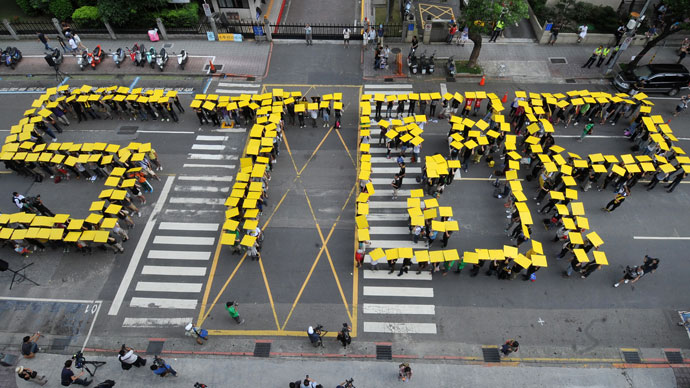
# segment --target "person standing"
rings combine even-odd
[[[88,49],[82,42],[80,38],[77,34],[72,34],[72,36],[79,49],[80,49],[88,51]]]
[[[70,37],[68,41],[68,46],[69,44],[71,54],[76,57],[76,53],[78,52],[78,46],[74,38],[75,37]]]
[[[610,54],[611,48],[611,46],[610,45],[605,48],[603,48],[600,54],[596,67],[600,67],[601,65],[609,54]]]
[[[393,192],[392,199],[395,200],[397,199],[398,190],[401,188],[403,179],[399,174],[395,174],[394,180],[392,181],[391,185],[393,188]]]
[[[600,55],[604,47],[600,45],[599,47],[595,49],[590,57],[586,62],[581,68],[591,68],[592,64],[594,64],[596,60]]]
[[[615,45],[617,46],[624,35],[626,29],[624,25],[620,25],[614,34],[616,41]]]
[[[307,46],[308,45],[312,45],[312,27],[308,24],[307,23],[304,29],[305,31],[305,37]]]
[[[660,261],[658,258],[654,258],[650,257],[647,255],[645,255],[643,263],[641,267],[643,271],[643,276],[649,273],[654,273],[658,267]]]
[[[517,352],[519,348],[519,342],[513,339],[508,339],[502,346],[501,344],[500,350],[503,355],[503,357],[507,357],[510,353],[515,352]]]
[[[613,211],[623,203],[626,198],[626,197],[630,195],[630,191],[627,186],[624,185],[621,191],[618,192],[613,200],[610,201],[602,210],[609,212]]]
[[[83,369],[78,375],[75,376],[74,372],[71,370],[72,360],[66,360],[63,368],[61,374],[61,386],[69,386],[73,384],[87,386],[91,384],[93,380],[84,379],[80,378],[86,373]]]
[[[674,112],[673,117],[676,117],[681,113],[687,109],[688,105],[688,95],[686,95],[681,97],[681,99],[675,109],[675,114]]]
[[[226,309],[231,317],[240,325],[244,323],[245,320],[239,316],[237,309],[239,305],[235,302],[231,301],[226,303]]]
[[[554,24],[551,29],[551,34],[547,43],[547,45],[554,45],[558,37],[558,35],[560,31],[560,25],[556,24]]]
[[[348,348],[347,347],[351,342],[351,337],[350,332],[352,329],[347,323],[343,323],[343,326],[340,331],[337,335],[337,340],[340,341],[344,348]]]
[[[52,49],[48,44],[48,37],[47,37],[41,32],[37,32],[37,38],[40,42],[44,44],[44,46],[45,50],[50,51],[52,51]]]
[[[496,42],[496,40],[499,36],[503,30],[505,24],[502,20],[498,20],[492,32],[489,42]]]
[[[39,375],[38,372],[22,366],[18,366],[15,370],[19,378],[24,379],[22,380],[29,381],[41,385],[45,385],[47,382],[45,375]]]
[[[130,369],[132,365],[137,367],[146,366],[146,360],[137,355],[132,348],[128,347],[123,344],[119,352],[118,359],[122,365],[122,369]]]
[[[378,45],[383,45],[384,36],[385,32],[384,29],[383,24],[380,24],[378,29],[377,32],[377,39]]]
[[[687,176],[687,173],[683,171],[683,172],[676,174],[674,178],[670,184],[666,186],[665,187],[667,192],[671,193],[682,180],[683,179]]]
[[[450,28],[449,26],[448,34],[446,38],[446,43],[450,45],[451,44],[454,37],[457,32],[457,27],[455,24],[451,24]]]
[[[347,27],[345,27],[343,31],[344,47],[349,47],[349,45],[351,30]]]

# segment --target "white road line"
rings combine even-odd
[[[432,276],[430,271],[424,271],[418,275],[415,271],[410,271],[398,277],[396,273],[389,273],[386,271],[382,271],[364,270],[363,273],[363,279],[380,280],[378,279],[396,280],[400,279],[405,280],[432,280]]]
[[[170,204],[198,205],[204,205],[211,206],[224,205],[226,199],[222,198],[208,198],[186,197],[171,197],[169,201]]]
[[[371,158],[371,162],[372,164],[377,163],[390,163],[397,164],[396,160],[398,156],[394,156],[394,152],[393,151],[390,159],[389,159],[384,156],[385,157],[378,157],[372,156]],[[410,157],[408,156],[404,158],[405,163],[408,164],[410,163]]]
[[[141,236],[133,253],[128,266],[116,293],[109,311],[107,315],[117,315],[124,299],[126,293],[130,286],[132,280],[142,256],[143,252],[152,232],[154,226],[175,180],[175,176],[168,176],[162,189],[159,197],[149,218],[142,231]]]
[[[387,152],[387,148],[382,146],[378,146],[378,145],[374,143],[375,144],[371,144],[370,149],[370,154],[381,153],[385,153]]]
[[[193,144],[192,146],[192,150],[210,150],[221,151],[225,149],[226,147],[225,145],[221,145],[203,144]]]
[[[403,297],[433,297],[433,288],[429,287],[387,287],[367,286],[363,286],[363,296],[380,296]]]
[[[367,94],[380,94],[389,95],[406,94],[412,90],[378,90],[380,89],[372,90],[366,90],[365,88],[364,93]],[[391,89],[391,87],[387,88],[385,89]],[[386,103],[384,103],[385,107]]]
[[[367,220],[371,222],[382,221],[407,221],[408,217],[408,214],[373,214],[371,213],[366,216]]]
[[[199,217],[207,215],[217,215],[224,212],[224,210],[210,210],[206,209],[202,210],[196,209],[167,209],[162,213],[166,216],[171,217],[187,217],[191,216],[195,217]]]
[[[177,180],[186,181],[203,181],[226,182],[233,182],[233,176],[201,176],[183,175],[179,175]]]
[[[392,178],[395,174],[399,172],[400,168],[398,167],[380,167],[372,166],[371,173],[374,174],[390,174]],[[410,178],[409,174],[421,173],[421,167],[406,167],[406,179]]]
[[[229,193],[229,187],[221,188],[213,186],[184,186],[176,185],[172,191],[179,192],[199,192],[218,193],[220,192],[225,193]]]
[[[372,183],[375,185],[386,185],[392,189],[392,186],[389,185],[392,183],[392,177],[390,178],[371,178]],[[405,185],[419,185],[415,180],[414,178],[404,178],[402,184]]]
[[[370,201],[369,204],[369,208],[371,209],[390,208],[407,208],[407,205],[405,201],[399,200],[401,201]],[[392,188],[390,192],[392,193]],[[382,190],[384,189],[380,189],[378,190]]]
[[[365,321],[363,324],[363,332],[385,333],[427,334],[436,334],[437,332],[436,325],[432,323],[407,323],[385,322],[369,322]]]
[[[376,197],[391,197],[392,195],[392,188],[387,188],[383,189],[379,188],[380,189],[376,189],[374,193],[369,196]],[[411,190],[401,189],[399,190],[398,191],[398,197],[400,198],[404,198],[410,196]]]
[[[185,163],[187,164],[183,164],[183,168],[216,168],[235,169],[237,165],[231,164],[225,165],[217,164],[219,165],[211,164],[189,164]]]
[[[38,302],[55,303],[68,303],[77,304],[81,303],[82,304],[101,303],[103,301],[97,300],[86,300],[64,299],[44,298],[22,297],[10,297],[0,296],[0,300],[15,301],[13,300],[20,301]]]
[[[667,236],[633,236],[633,239],[638,240],[690,240],[690,237]]]
[[[389,235],[405,235],[405,236],[409,235],[409,230],[407,227],[393,226],[370,226],[369,230],[370,234]]]
[[[198,251],[180,251],[158,250],[149,250],[147,257],[149,259],[160,259],[183,260],[209,261],[212,252]]]
[[[247,129],[245,128],[238,127],[236,128],[227,128],[213,129],[212,132],[227,133],[245,133]]]
[[[160,134],[193,134],[196,132],[190,131],[175,131],[155,130],[138,130],[137,133],[141,133]]]
[[[159,298],[147,298],[133,297],[130,302],[130,307],[154,308],[177,309],[188,309],[192,310],[196,309],[197,304],[197,300],[193,299],[181,299]]]
[[[390,314],[421,315],[435,315],[435,305],[415,304],[379,304],[363,303],[363,314]]]
[[[202,287],[202,283],[185,283],[163,282],[138,282],[136,286],[135,291],[142,292],[167,292],[190,293],[196,293],[200,292]]]
[[[373,263],[373,261],[370,256],[370,255],[366,254],[364,259],[364,263],[369,264]],[[384,263],[385,266],[385,260],[383,259],[379,259],[376,263],[380,264],[383,263]],[[425,249],[424,247],[424,243],[422,242],[419,246],[418,248],[421,249]],[[417,264],[416,259],[417,258],[413,258],[412,261],[412,262],[415,266]]]
[[[215,94],[246,94],[252,96],[250,95],[256,94],[260,91],[259,90],[258,88],[254,90],[236,89],[217,89],[215,90]]]
[[[197,160],[238,160],[238,156],[236,155],[209,154],[188,153],[188,159]]]
[[[223,136],[197,135],[195,141],[217,141],[221,142],[226,141],[228,140],[228,136]]]
[[[218,231],[220,224],[216,223],[199,223],[177,222],[161,222],[159,225],[159,230],[180,230],[189,231],[193,230],[196,231]]]
[[[363,89],[384,89],[388,88],[407,89],[412,89],[414,85],[410,84],[365,84]]]
[[[123,327],[129,327],[133,328],[136,327],[140,328],[179,327],[183,327],[194,320],[190,317],[184,318],[136,318],[126,317],[123,322]]]
[[[153,244],[161,244],[184,245],[213,245],[215,241],[215,237],[202,237],[180,236],[161,236],[159,235],[154,237]]]
[[[219,81],[218,86],[223,87],[237,87],[254,88],[258,89],[261,86],[254,83],[242,83],[224,82],[220,82]]]
[[[414,244],[414,242],[410,240],[371,240],[371,248],[382,248],[386,249],[395,248],[413,248],[424,249],[426,244],[422,243]]]
[[[206,273],[206,267],[197,267],[175,266],[161,266],[147,265],[143,267],[141,274],[146,275],[171,276],[204,276]]]

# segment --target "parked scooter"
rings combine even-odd
[[[445,68],[446,68],[446,73],[448,77],[454,77],[456,72],[455,63],[454,59],[451,55],[447,60]]]
[[[166,48],[161,48],[159,55],[156,58],[156,63],[160,70],[162,72],[168,61],[169,57],[165,49]]]
[[[419,60],[419,71],[421,74],[425,74],[427,73],[428,65],[428,61],[426,55],[426,51],[424,51],[420,57]]]
[[[436,52],[434,51],[431,56],[428,60],[427,69],[427,73],[429,74],[433,74],[435,70],[435,54]]]
[[[21,52],[18,48],[14,47],[7,47],[2,53],[2,58],[5,65],[15,69],[16,65],[22,58]]]
[[[123,49],[122,48],[118,48],[112,55],[117,68],[120,68],[120,64],[125,60],[125,53]]]
[[[83,50],[81,55],[78,59],[78,64],[81,70],[83,71],[85,67],[89,66],[91,62],[92,58],[91,54],[89,53],[85,50]]]
[[[154,47],[152,46],[146,53],[146,59],[151,68],[153,69],[156,63],[156,56],[157,58],[156,52]]]
[[[419,64],[417,59],[415,55],[415,49],[411,49],[410,54],[409,52],[407,62],[410,73],[415,74],[418,72]]]
[[[90,63],[93,70],[95,70],[96,66],[96,65],[100,64],[101,61],[103,57],[103,53],[100,45],[97,45],[94,49],[92,53],[92,58],[91,63]]]
[[[184,68],[188,60],[188,53],[183,48],[177,56],[177,61],[180,68],[180,69],[184,70]]]

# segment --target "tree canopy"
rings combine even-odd
[[[629,67],[635,67],[646,53],[663,40],[671,35],[683,30],[690,30],[690,0],[664,0],[663,2],[667,8],[665,12],[661,13],[657,12],[657,9],[648,9],[646,13],[646,17],[649,21],[657,26],[657,36],[649,40],[642,50],[636,55],[634,60],[629,63]]]

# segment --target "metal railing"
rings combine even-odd
[[[17,34],[22,35],[34,35],[38,32],[41,32],[45,34],[56,34],[57,32],[55,27],[50,19],[45,20],[21,21],[11,22],[11,24]]]

